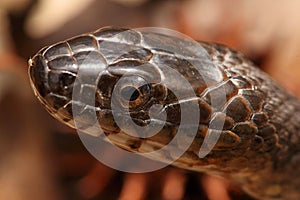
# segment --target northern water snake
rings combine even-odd
[[[60,121],[74,128],[72,105],[77,104],[80,113],[89,113],[89,107],[95,108],[98,121],[108,139],[113,143],[129,151],[142,153],[154,151],[166,145],[174,138],[182,120],[182,107],[192,114],[195,107],[201,114],[197,116],[188,116],[182,130],[187,130],[197,127],[193,137],[186,133],[185,138],[191,137],[193,141],[184,154],[172,164],[186,169],[218,175],[229,179],[241,185],[246,192],[259,199],[284,199],[295,200],[300,198],[300,133],[300,102],[258,68],[242,54],[223,45],[199,42],[201,53],[197,54],[192,43],[182,38],[162,34],[125,29],[104,28],[94,32],[81,35],[44,48],[29,60],[29,72],[31,83],[37,97],[51,114]],[[77,77],[81,85],[80,93],[90,95],[96,100],[91,105],[73,100],[74,82]],[[163,127],[154,135],[143,138],[125,133],[138,131],[136,126],[145,127],[149,125]],[[202,158],[199,157],[200,146],[210,146],[204,137],[217,134],[218,139],[209,153]],[[175,70],[190,84],[195,96],[189,96],[185,84],[180,82],[180,78],[172,78],[170,71]],[[160,152],[152,158],[164,161],[173,159],[171,152]],[[86,124],[85,132],[89,133],[89,117],[81,117],[80,121]],[[154,105],[159,105],[158,109],[149,116],[150,109]],[[113,113],[112,105],[121,110]],[[213,125],[221,122],[221,130]],[[169,89],[169,87],[175,87],[177,93]],[[96,93],[82,92],[90,89]],[[173,148],[182,148],[174,144]],[[96,85],[86,83],[87,80]],[[129,123],[130,117],[134,124]],[[116,95],[112,101],[112,94]],[[119,127],[124,126],[126,131]],[[167,51],[163,46],[168,46]],[[213,103],[211,97],[215,98]]]

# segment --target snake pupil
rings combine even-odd
[[[123,88],[121,92],[122,97],[127,100],[130,101],[134,101],[139,98],[139,94],[140,95],[138,90],[135,87],[127,86]]]

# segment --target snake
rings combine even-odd
[[[150,158],[164,162],[173,159],[172,165],[189,170],[220,176],[237,184],[247,193],[257,199],[272,200],[300,200],[300,101],[259,68],[243,54],[224,45],[205,42],[191,42],[185,38],[155,32],[123,28],[104,27],[95,31],[76,36],[43,48],[29,60],[29,75],[31,85],[36,96],[48,112],[61,122],[76,129],[74,111],[72,107],[76,105],[82,115],[80,119],[87,134],[95,134],[90,127],[89,117],[83,113],[89,113],[91,108],[95,109],[96,117],[106,137],[113,144],[127,151],[141,153],[154,152],[169,144],[176,135],[182,120],[182,108],[187,109],[186,113],[191,113],[195,110],[201,114],[195,120],[193,115],[187,117],[182,127],[183,133],[181,140],[191,138],[191,144],[177,160],[170,151],[160,151]],[[136,127],[145,127],[161,126],[157,133],[146,137],[139,137],[132,132],[137,132]],[[84,95],[93,98],[91,103],[74,99],[75,83],[79,80],[80,85],[79,95],[91,90]],[[198,156],[202,146],[211,146],[211,150],[201,157]],[[212,145],[205,137],[216,134],[216,140]],[[172,70],[180,74],[179,79],[169,74]],[[188,83],[194,95],[188,95],[186,83]],[[180,144],[174,143],[172,149],[181,149]],[[158,109],[149,114],[154,105],[158,105]],[[190,129],[196,130],[195,135],[190,135]],[[221,128],[213,125],[221,121]],[[85,81],[95,81],[94,85]],[[126,132],[121,128],[126,126]]]

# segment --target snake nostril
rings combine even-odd
[[[68,72],[50,71],[48,74],[48,81],[49,87],[52,93],[64,96],[70,99],[72,98],[72,95],[73,87],[76,77],[76,75]]]

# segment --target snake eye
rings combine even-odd
[[[133,101],[137,100],[140,96],[141,95],[139,89],[131,86],[124,86],[126,87],[122,88],[121,93],[122,98],[123,98],[128,101]]]
[[[151,91],[149,83],[146,82],[143,78],[135,76],[127,76],[129,77],[124,77],[120,79],[115,87],[116,96],[115,97],[116,102],[124,108],[135,108],[141,106],[147,102],[150,96],[150,91]]]

